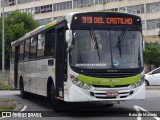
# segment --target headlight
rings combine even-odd
[[[144,80],[145,82],[144,77],[142,77],[141,80],[135,83],[131,84],[131,87],[134,88],[141,86],[144,82]]]
[[[89,85],[83,82],[78,80],[78,78],[73,75],[70,75],[71,80],[73,83],[74,84],[77,86],[82,88],[87,89],[89,90],[91,87],[91,85]]]

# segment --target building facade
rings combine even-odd
[[[142,18],[143,34],[146,42],[147,41],[160,41],[160,39],[158,36],[158,31],[160,31],[160,0],[1,0],[1,4],[0,13],[2,13],[3,9],[3,5],[4,7],[4,11],[5,15],[9,14],[13,11],[18,9],[22,12],[26,12],[32,14],[35,20],[39,22],[41,24],[46,24],[59,17],[66,15],[66,14],[71,12],[86,11],[97,11],[101,10],[110,11],[117,11],[130,13],[138,15]]]

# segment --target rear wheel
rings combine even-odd
[[[20,92],[21,96],[23,99],[27,98],[28,94],[25,90],[24,92],[24,84],[22,78],[20,81]]]
[[[149,83],[146,79],[145,81],[145,85],[148,86],[149,86]]]
[[[54,85],[52,84],[51,88],[51,92],[49,93],[51,93],[50,97],[51,95],[51,100],[52,106],[55,112],[60,112],[62,109],[63,101],[61,101],[57,99],[56,98]]]

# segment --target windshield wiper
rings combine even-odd
[[[95,43],[95,46],[94,47],[97,51],[97,53],[99,61],[100,61],[99,47],[98,44],[96,36],[94,30],[94,28],[91,28],[89,31],[91,38]]]
[[[126,34],[128,30],[127,26],[125,29],[124,27],[124,30],[120,33],[122,34],[118,35],[118,41],[116,47],[120,48],[119,49],[119,53],[121,58],[121,47],[124,40],[125,40]]]

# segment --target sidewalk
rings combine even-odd
[[[15,102],[13,100],[5,99],[0,99],[0,111],[12,111],[16,106]]]
[[[0,112],[7,111],[19,111],[23,108],[23,104],[11,99],[4,99],[0,98]]]

